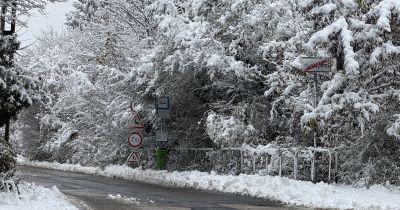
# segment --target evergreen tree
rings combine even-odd
[[[20,45],[17,39],[16,28],[17,23],[23,23],[18,19],[19,15],[28,15],[30,10],[34,8],[43,8],[46,1],[40,0],[33,1],[31,0],[2,0],[0,3],[1,12],[0,13],[0,127],[4,127],[5,131],[4,140],[0,140],[0,179],[3,180],[4,178],[8,179],[12,177],[14,173],[16,163],[15,158],[16,155],[9,141],[10,139],[10,121],[15,118],[22,109],[31,105],[33,101],[33,96],[32,91],[36,86],[36,81],[28,75],[26,71],[14,62],[14,56]],[[5,182],[0,182],[0,186],[0,190],[7,186],[1,186]]]

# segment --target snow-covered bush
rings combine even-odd
[[[0,157],[0,191],[6,191],[11,190],[8,188],[13,188],[14,184],[12,178],[14,176],[16,164],[16,155],[11,145],[12,144],[7,143],[3,141],[0,141],[0,152],[1,150]]]
[[[253,139],[255,135],[255,130],[253,126],[249,125],[245,125],[244,123],[237,119],[232,116],[228,117],[221,116],[211,112],[207,118],[207,132],[209,136],[214,142],[214,143],[223,147],[233,147],[241,145],[246,142],[251,141],[249,140],[253,135]]]

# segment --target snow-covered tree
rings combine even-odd
[[[45,104],[37,110],[38,122],[42,131],[38,145],[46,158],[89,164],[100,164],[123,161],[125,153],[124,146],[131,114],[128,108],[131,101],[135,103],[135,110],[145,113],[149,141],[153,140],[156,124],[154,102],[158,96],[171,96],[172,106],[169,122],[170,137],[169,146],[220,147],[239,146],[243,143],[254,144],[267,144],[272,142],[283,147],[304,147],[313,146],[314,133],[319,147],[341,148],[342,180],[360,180],[368,176],[397,177],[387,173],[387,168],[400,168],[394,159],[399,156],[390,148],[398,148],[399,128],[399,38],[399,0],[235,0],[228,1],[170,0],[129,1],[125,0],[98,1],[81,0],[75,3],[76,10],[69,15],[70,32],[64,37],[46,38],[39,48],[32,50],[23,62],[33,72],[43,80],[42,88]],[[312,75],[303,72],[303,57],[330,57],[336,61],[331,72],[317,74],[318,83],[314,88]],[[373,179],[382,182],[380,178]]]
[[[399,86],[397,82],[399,65],[397,61],[399,57],[398,47],[399,7],[399,1],[361,1],[357,2],[353,1],[301,1],[298,11],[303,11],[306,24],[293,38],[302,34],[307,33],[307,42],[297,48],[297,58],[288,59],[290,65],[296,68],[300,66],[300,56],[312,56],[331,57],[336,59],[335,71],[328,74],[319,74],[319,80],[323,82],[317,87],[320,91],[317,97],[317,103],[313,103],[314,89],[305,83],[307,76],[297,75],[293,68],[282,65],[282,71],[278,71],[268,76],[271,89],[266,93],[270,94],[283,88],[285,93],[289,93],[274,100],[271,115],[272,119],[278,119],[280,114],[287,107],[292,116],[292,121],[300,120],[304,133],[317,132],[320,146],[334,147],[341,144],[352,145],[352,149],[347,150],[348,154],[354,154],[354,150],[359,150],[364,147],[364,151],[369,150],[374,147],[384,150],[386,146],[381,144],[382,138],[393,141],[390,137],[379,131],[385,126],[390,135],[395,135],[396,124],[389,126],[390,118],[387,113],[399,113],[397,93]],[[361,157],[364,153],[357,152],[362,160],[358,160],[358,164],[368,163],[368,158],[380,158],[372,156]],[[290,52],[284,52],[284,54],[294,54],[290,48]],[[354,169],[359,167],[348,167]]]
[[[33,100],[33,94],[32,89],[36,87],[36,82],[24,69],[14,62],[14,55],[19,48],[20,44],[17,39],[16,28],[17,24],[23,24],[23,21],[19,20],[20,15],[28,15],[31,10],[35,8],[42,9],[47,1],[41,0],[2,0],[0,3],[1,10],[0,27],[0,127],[5,127],[4,141],[0,141],[0,180],[4,175],[6,179],[13,175],[16,162],[15,161],[15,154],[13,149],[9,143],[10,133],[10,123],[11,119],[15,118],[22,109],[32,104]],[[3,181],[0,185],[0,189],[9,186],[3,186]]]

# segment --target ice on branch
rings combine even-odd
[[[400,1],[398,0],[382,0],[374,10],[373,13],[375,16],[379,16],[377,23],[378,28],[381,29],[385,30],[389,32],[391,31],[390,22],[390,18],[394,15],[399,15],[400,13]]]

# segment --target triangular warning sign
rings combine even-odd
[[[131,162],[140,162],[140,154],[139,154],[136,152],[132,152],[128,158],[128,160],[126,161]]]
[[[141,118],[140,114],[136,114],[134,118],[134,123],[133,127],[136,128],[144,128],[144,125],[142,117]]]

